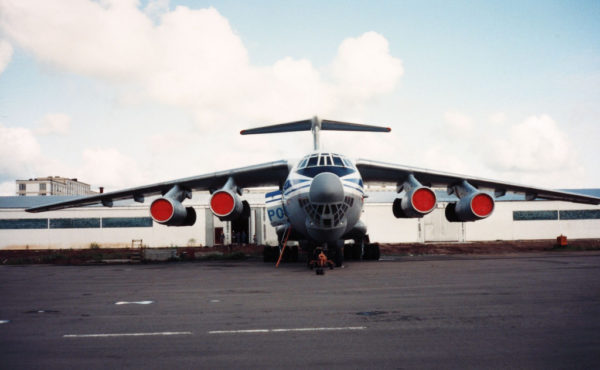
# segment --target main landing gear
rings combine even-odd
[[[379,260],[380,256],[380,249],[378,243],[371,243],[367,235],[358,236],[353,243],[344,245],[343,241],[330,242],[317,246],[309,241],[303,240],[299,241],[299,246],[286,247],[289,231],[283,236],[279,247],[273,247],[265,246],[263,253],[264,262],[277,262],[277,267],[281,261],[290,262],[297,262],[299,258],[299,248],[306,252],[306,257],[307,265],[311,270],[316,269],[316,275],[323,275],[326,268],[342,267],[344,260]]]

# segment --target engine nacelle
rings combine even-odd
[[[493,198],[488,194],[481,192],[474,192],[464,197],[460,198],[458,202],[448,204],[445,210],[446,217],[449,222],[464,222],[480,220],[490,216],[493,212],[495,203]]]
[[[150,207],[150,214],[154,221],[160,224],[171,226],[192,226],[196,220],[196,213],[193,207],[186,207],[180,202],[174,199],[167,197],[162,197],[153,201]]]
[[[424,186],[415,187],[406,193],[403,197],[395,199],[393,205],[393,213],[396,218],[419,218],[433,211],[437,201],[435,193],[432,189]]]
[[[238,194],[228,189],[220,189],[213,193],[210,200],[210,207],[213,214],[223,221],[231,221],[242,217],[246,218],[250,216],[250,207],[247,201],[242,201]]]

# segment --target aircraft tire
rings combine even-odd
[[[271,249],[269,246],[265,246],[263,249],[263,260],[266,264],[266,262],[271,262]]]
[[[362,259],[365,260],[370,260],[371,258],[372,252],[371,254],[371,249],[369,245],[365,245],[364,248]]]
[[[347,260],[352,259],[353,253],[353,245],[349,244],[345,244],[343,249],[344,251],[343,255],[345,260]]]
[[[338,242],[328,244],[328,246],[330,258],[334,263],[336,267],[341,267],[343,263],[344,258],[343,253],[343,241],[336,241]]]
[[[373,245],[373,260],[378,261],[380,258],[380,248],[378,244],[374,244],[376,245]]]
[[[362,249],[361,245],[360,244],[356,244],[353,246],[352,253],[352,259],[358,261],[361,259]]]
[[[351,251],[353,252],[347,257],[357,261],[361,260],[361,259],[363,252],[363,248],[364,244],[363,242],[363,238],[359,238],[361,239],[355,239]]]
[[[290,258],[290,262],[298,262],[298,255],[299,255],[298,251],[298,247],[293,246],[291,251]]]

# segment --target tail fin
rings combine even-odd
[[[352,131],[375,132],[390,132],[392,128],[386,127],[351,123],[329,120],[321,120],[315,116],[312,119],[280,124],[260,127],[251,129],[243,130],[239,133],[243,135],[272,133],[300,131],[312,131],[314,142],[314,149],[318,150],[320,146],[320,130]]]

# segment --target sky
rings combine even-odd
[[[111,190],[283,159],[296,159],[313,150],[309,132],[246,136],[238,135],[241,129],[318,117],[392,127],[391,134],[324,132],[321,141],[323,148],[357,158],[364,158],[550,188],[600,188],[600,1],[266,1],[0,0],[0,195],[15,195],[15,180],[49,176],[69,177]]]

